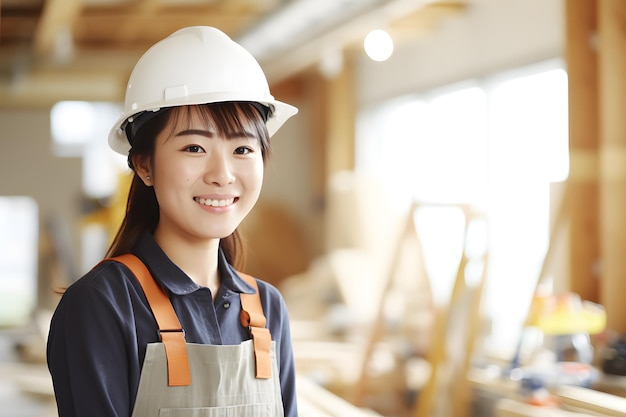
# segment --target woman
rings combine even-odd
[[[273,99],[260,66],[248,52],[214,27],[183,28],[151,47],[136,64],[128,84],[124,113],[108,136],[112,149],[128,156],[129,165],[134,172],[128,199],[126,216],[104,260],[66,290],[52,318],[47,354],[60,416],[296,416],[295,373],[287,312],[281,295],[273,286],[235,272],[241,261],[237,227],[256,203],[262,184],[264,163],[269,151],[269,137],[298,109]],[[262,304],[260,314],[239,316],[247,308],[244,299]],[[170,328],[159,320],[159,311],[168,309],[177,324]],[[164,295],[164,306],[150,300],[150,284]],[[266,321],[271,341],[263,352]],[[254,329],[264,333],[249,340]],[[183,341],[182,345],[171,344],[172,337]]]

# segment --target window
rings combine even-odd
[[[110,150],[107,144],[109,130],[121,113],[121,109],[118,104],[102,102],[64,101],[55,104],[51,110],[51,130],[53,142],[53,150],[56,155],[62,157],[83,157],[83,190],[87,196],[95,198],[107,197],[114,193],[118,183],[120,170],[126,169],[126,159]]]
[[[7,326],[22,325],[29,322],[37,301],[38,241],[38,207],[33,198],[21,196],[1,196],[0,201],[0,326]]]
[[[550,183],[566,180],[568,173],[567,75],[560,62],[548,62],[539,65],[479,80],[395,100],[361,113],[357,123],[356,170],[382,177],[394,190],[399,205],[410,201],[421,203],[471,204],[482,209],[488,229],[489,275],[483,299],[483,312],[491,322],[492,332],[487,339],[493,349],[513,349],[521,330],[549,242]],[[435,301],[443,301],[449,294],[457,267],[451,268],[450,250],[458,245],[460,223],[449,208],[433,206],[417,215],[417,223],[424,250],[425,261]]]

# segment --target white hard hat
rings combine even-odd
[[[131,146],[125,132],[125,127],[128,122],[132,122],[132,117],[146,111],[156,111],[164,107],[233,101],[256,102],[269,107],[270,115],[266,124],[270,137],[279,129],[286,120],[297,113],[297,108],[274,99],[270,93],[267,80],[259,64],[249,52],[216,28],[204,26],[194,26],[181,29],[152,46],[139,60],[132,71],[126,90],[124,111],[111,130],[109,136],[109,144],[112,149],[120,154],[127,155]]]

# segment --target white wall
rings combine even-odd
[[[498,71],[517,67],[562,55],[564,33],[562,0],[477,0],[465,13],[445,19],[432,35],[422,41],[409,45],[398,45],[390,60],[381,63],[372,61],[362,54],[356,66],[358,101],[360,108],[388,98],[474,78]]]

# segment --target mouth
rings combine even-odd
[[[198,197],[194,197],[194,201],[202,205],[213,207],[224,207],[232,205],[234,202],[238,200],[238,197],[226,199],[207,199]]]

